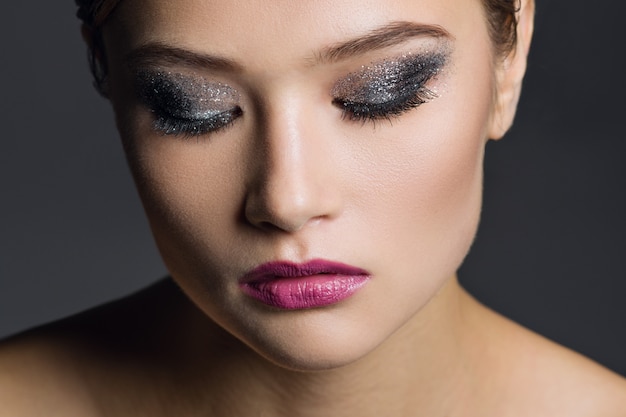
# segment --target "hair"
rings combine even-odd
[[[514,50],[517,43],[517,21],[516,14],[519,9],[519,0],[481,0],[483,1],[486,14],[489,34],[493,44],[496,57],[502,59],[509,55]]]
[[[83,33],[87,40],[89,45],[88,55],[90,68],[94,78],[94,85],[99,92],[106,96],[106,86],[107,66],[102,35],[102,27],[121,0],[75,0],[78,7],[77,16],[83,23]],[[517,42],[517,19],[516,14],[519,9],[519,0],[481,0],[485,9],[485,13],[488,26],[488,30],[494,49],[494,55],[496,59],[504,59],[514,50]]]
[[[88,56],[89,66],[94,79],[93,84],[97,91],[104,96],[107,96],[106,86],[107,68],[106,55],[104,52],[104,45],[102,33],[102,28],[109,16],[113,11],[121,0],[75,0],[76,5],[78,6],[77,17],[83,22],[82,29],[83,36],[88,44]]]

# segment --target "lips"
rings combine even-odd
[[[292,310],[307,309],[326,306],[338,303],[350,297],[367,283],[370,277],[369,273],[362,269],[339,263],[322,260],[315,260],[301,264],[286,262],[272,262],[261,265],[245,274],[240,281],[240,287],[244,293],[266,305],[281,309]]]

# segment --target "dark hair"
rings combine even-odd
[[[82,20],[84,24],[91,28],[97,28],[101,26],[119,2],[121,0],[75,0],[76,5],[78,6],[77,17]]]
[[[502,59],[509,55],[508,54],[514,50],[517,42],[517,24],[516,13],[519,9],[519,0],[483,0],[487,19],[489,33],[495,49],[495,57]]]
[[[89,41],[89,63],[94,79],[94,85],[101,94],[106,95],[106,78],[107,72],[106,57],[104,53],[101,29],[110,14],[121,0],[75,0],[78,7],[77,17],[83,21],[83,30]],[[494,56],[498,59],[503,59],[514,50],[517,41],[516,30],[517,23],[516,14],[519,8],[519,0],[481,0],[484,5],[489,34],[494,48]]]
[[[97,91],[104,96],[107,96],[106,85],[107,67],[106,56],[104,52],[104,44],[102,34],[102,26],[121,0],[74,0],[78,7],[77,16],[83,23],[82,32],[89,46],[88,53],[88,59],[91,72],[94,78],[93,84]]]

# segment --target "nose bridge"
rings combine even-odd
[[[332,177],[332,165],[325,145],[325,138],[321,138],[313,112],[307,112],[306,100],[298,99],[299,95],[285,95],[264,106],[256,141],[259,150],[254,168],[252,184],[248,192],[245,211],[248,221],[258,226],[278,228],[287,231],[295,231],[300,229],[310,221],[333,217],[339,208],[339,196]]]

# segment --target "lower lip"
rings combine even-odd
[[[245,283],[241,284],[243,292],[264,304],[281,309],[292,310],[308,309],[327,306],[338,303],[350,297],[367,283],[369,277],[365,275],[345,275],[324,274],[301,277],[285,278],[279,278],[262,281]]]

